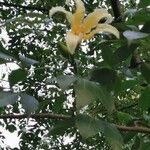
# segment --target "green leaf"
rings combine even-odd
[[[18,94],[13,93],[9,92],[0,92],[0,105],[1,107],[5,106],[9,104],[11,105],[15,103],[16,102],[18,98]]]
[[[62,90],[65,90],[69,87],[77,80],[75,76],[71,75],[61,75],[56,78],[58,79],[56,79],[59,86]]]
[[[122,62],[123,61],[124,61],[135,51],[138,46],[137,44],[131,44],[130,46],[126,44],[127,45],[122,46],[115,51],[113,55],[113,59],[112,57],[113,61],[114,66],[115,65]]]
[[[150,95],[150,88],[149,87],[145,89],[142,93],[139,99],[139,107],[140,107],[144,110],[148,110],[146,109],[150,108],[150,99],[149,101]]]
[[[150,148],[150,143],[148,142],[144,142],[141,138],[140,145],[140,146],[138,150],[149,150]]]
[[[54,113],[61,113],[61,111],[63,108],[64,102],[66,99],[65,95],[61,94],[60,95],[60,96],[55,98],[55,102],[53,104],[53,108],[52,109]]]
[[[131,141],[131,139],[135,138],[133,137],[137,135],[136,133],[132,132],[124,132],[123,134],[122,132],[124,141],[125,144]]]
[[[132,9],[128,9],[123,13],[123,17],[125,17],[125,18],[134,16],[135,14],[138,10],[135,8],[130,8]]]
[[[148,9],[139,9],[139,11],[137,11],[133,17],[126,22],[128,25],[140,25],[145,23],[146,22],[150,21],[150,13]]]
[[[46,99],[46,100],[41,101],[38,105],[38,108],[36,112],[40,112],[43,108],[44,110],[50,102],[50,101]]]
[[[146,63],[143,63],[141,66],[141,72],[143,76],[148,83],[150,83],[150,64]]]
[[[100,120],[95,119],[87,115],[78,115],[76,119],[76,125],[79,130],[80,134],[85,138],[88,138],[95,135],[100,132],[103,132],[104,134],[104,135],[111,146],[112,149],[115,150],[119,150],[123,149],[121,148],[123,144],[122,136],[121,136],[119,132],[116,128],[116,127],[112,125],[107,122]]]
[[[93,70],[92,74],[91,75],[91,80],[97,82],[101,84],[99,85],[106,86],[110,86],[114,85],[115,82],[117,78],[117,75],[115,71],[111,69],[107,68],[99,68],[101,69],[97,69]]]
[[[137,85],[137,81],[135,80],[124,80],[126,81],[122,81],[121,84],[121,90],[123,91],[127,91],[125,90],[130,89],[136,86]]]
[[[102,47],[101,51],[102,49],[102,56],[104,60],[105,61],[106,61],[109,66],[112,66],[112,54],[113,56],[112,49],[108,46],[107,42],[106,44],[101,44],[101,49]]]
[[[121,112],[117,112],[117,117],[119,122],[127,124],[128,123],[133,119],[133,117],[127,113]]]
[[[97,120],[93,118],[89,117],[91,116],[85,115],[78,115],[76,118],[76,125],[79,130],[80,134],[85,138],[88,138],[95,135],[100,132],[103,132],[105,127],[104,126],[104,122],[101,120]]]
[[[99,94],[99,97],[98,98],[101,102],[108,112],[109,113],[111,113],[114,109],[115,111],[115,107],[114,103],[113,98],[109,92],[108,94],[108,91],[104,88],[101,87],[98,94]]]
[[[21,93],[20,96],[21,97],[20,101],[27,114],[30,114],[35,111],[38,107],[38,102],[34,97],[24,93]]]
[[[114,109],[114,105],[113,100],[110,94],[104,89],[99,85],[97,83],[83,79],[78,79],[78,81],[75,87],[76,101],[77,108],[80,109],[80,108],[85,106],[89,104],[95,100],[100,100],[107,110],[110,112]]]
[[[26,70],[21,69],[17,69],[17,70],[12,71],[9,76],[8,78],[10,85],[11,86],[12,86],[20,81],[24,81],[27,77],[28,73]]]
[[[115,126],[110,124],[106,122],[104,122],[104,127],[105,125],[104,131],[104,135],[105,135],[107,140],[111,146],[112,149],[115,150],[122,150],[123,142],[123,141],[122,137],[120,133]]]
[[[138,149],[140,145],[140,140],[138,136],[136,136],[134,143],[132,146],[131,150],[140,150]]]
[[[34,65],[38,63],[38,61],[32,59],[24,56],[23,55],[19,55],[19,58],[24,65],[29,66]]]
[[[143,114],[143,119],[146,121],[150,122],[150,115]]]
[[[126,18],[134,16],[135,14],[138,10],[135,8],[130,8],[132,9],[128,9],[123,13],[123,17]]]
[[[128,30],[124,32],[123,33],[124,37],[126,37],[128,41],[136,40],[139,39],[144,38],[148,36],[149,36],[149,34],[141,32],[133,31]]]
[[[67,129],[73,127],[75,123],[73,119],[65,119],[67,120],[60,121],[56,121],[55,125],[54,126],[50,131],[49,134],[52,135],[63,135],[66,131]]]
[[[0,52],[0,58],[8,61],[14,60],[15,59],[11,56],[2,52]]]
[[[97,85],[93,82],[83,79],[78,79],[78,81],[76,85],[75,86],[76,102],[77,108],[80,109],[80,108],[89,104],[95,100],[97,99],[98,95],[99,88],[98,85]]]
[[[148,0],[140,0],[139,7],[145,7],[149,5],[150,5],[150,1]]]

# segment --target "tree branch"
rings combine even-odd
[[[47,14],[48,14],[49,10],[45,8],[38,7],[30,6],[24,6],[16,4],[9,3],[5,2],[0,2],[0,5],[8,7],[20,8],[18,9],[22,8],[20,9],[30,10],[34,10],[41,11]]]
[[[55,119],[59,120],[61,119],[66,120],[64,119],[69,119],[72,117],[68,115],[57,114],[49,113],[40,113],[38,114],[31,114],[30,117],[36,119],[46,119],[44,118]],[[120,131],[133,132],[141,133],[145,133],[150,134],[150,128],[146,127],[134,126],[130,127],[132,126],[126,126],[114,124]],[[0,119],[23,119],[28,117],[29,116],[25,114],[21,115],[7,114],[3,114],[5,115],[0,115]]]
[[[111,0],[111,3],[114,14],[116,22],[117,21],[118,22],[122,21],[121,12],[120,1],[118,0]]]
[[[71,117],[69,116],[60,114],[46,113],[41,113],[37,114],[31,114],[30,117],[31,118],[37,119],[42,118],[56,119],[60,120],[58,119],[68,119]],[[5,115],[0,115],[0,119],[23,119],[28,117],[28,115],[24,114],[20,115],[8,114],[3,114]]]
[[[144,127],[135,126],[131,127],[126,126],[118,125],[115,124],[115,125],[119,130],[124,131],[134,132],[143,133],[149,133],[150,135],[150,128]]]

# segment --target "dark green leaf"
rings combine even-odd
[[[33,65],[38,63],[39,62],[30,58],[28,58],[22,55],[19,55],[19,58],[24,65],[28,66]]]
[[[141,66],[141,71],[143,76],[148,83],[150,83],[150,64],[146,63],[143,63]]]
[[[35,111],[38,107],[38,102],[34,97],[24,93],[21,93],[20,96],[21,97],[20,101],[27,114],[30,114]]]
[[[9,56],[9,55],[2,52],[0,52],[0,58],[6,60],[11,61],[9,60],[15,59],[11,56]]]
[[[138,136],[137,135],[134,143],[132,146],[131,150],[140,150],[138,149],[140,145],[140,140]]]
[[[20,69],[19,69],[12,71],[10,74],[8,79],[9,79],[10,86],[12,86],[20,81],[24,81],[27,77],[28,73],[26,70]]]
[[[105,125],[104,131],[104,135],[105,135],[107,140],[111,146],[112,149],[115,150],[122,150],[123,142],[122,136],[121,135],[115,126],[110,124],[106,122],[104,122],[104,127]]]
[[[137,11],[133,17],[127,21],[127,24],[129,25],[133,24],[131,25],[140,25],[145,23],[146,22],[150,21],[150,13],[148,9],[139,9],[141,10]]]
[[[120,150],[123,148],[121,148],[123,144],[122,136],[121,136],[119,132],[116,128],[116,127],[112,125],[107,122],[101,121],[103,120],[99,120],[89,117],[91,116],[83,115],[79,115],[78,117],[77,115],[76,122],[77,128],[78,128],[80,133],[84,138],[88,138],[100,132],[103,132],[104,134],[104,135],[108,141],[111,146],[112,149],[115,150]]]
[[[65,100],[66,100],[66,98],[62,93],[60,96],[56,98],[54,104],[53,103],[53,108],[52,108],[55,113],[59,113],[61,109],[62,110],[63,109],[63,105]]]
[[[99,91],[99,89],[98,85],[93,82],[83,79],[78,79],[78,81],[76,85],[75,86],[76,102],[78,110],[79,109],[84,106],[88,105],[89,104],[95,100],[97,99]]]
[[[139,105],[142,109],[147,110],[149,107],[150,109],[150,99],[149,101],[150,95],[150,88],[149,87],[145,89],[142,93],[139,99]]]
[[[150,5],[150,1],[148,0],[140,0],[139,7],[145,7],[149,5]]]
[[[58,121],[56,122],[54,126],[55,127],[51,129],[49,133],[51,136],[51,134],[54,135],[62,135],[66,132],[64,131],[67,131],[67,129],[73,127],[75,123],[73,119],[66,119],[68,120]]]
[[[101,84],[99,85],[106,86],[114,85],[114,84],[117,78],[117,75],[115,71],[108,68],[99,68],[101,69],[97,69],[93,70],[92,74],[91,75],[91,80],[97,82]]]
[[[59,86],[62,90],[65,90],[69,87],[77,80],[75,76],[71,75],[61,75],[56,78],[58,79],[56,79]]]
[[[130,8],[132,9],[128,9],[123,13],[123,17],[127,18],[125,17],[131,17],[135,15],[135,14],[138,10],[135,8]]]
[[[96,83],[94,82],[83,79],[79,79],[75,87],[76,101],[77,108],[80,109],[80,108],[85,106],[89,104],[95,100],[100,100],[107,110],[110,112],[114,109],[114,105],[113,100],[110,94],[104,89]]]
[[[9,92],[0,92],[0,105],[1,107],[5,106],[9,104],[11,105],[15,103],[16,102],[18,98],[18,94],[13,93]]]
[[[141,138],[140,145],[140,146],[138,150],[149,150],[150,148],[150,143],[148,142],[144,142]]]
[[[125,132],[127,133],[123,133],[124,141],[124,143],[128,143],[130,140],[134,138],[135,135],[136,137],[136,133],[132,132]]]
[[[104,60],[105,61],[106,61],[109,66],[112,66],[112,54],[113,56],[112,50],[107,44],[103,44],[102,46],[101,44],[102,50],[102,56]]]
[[[42,110],[46,108],[46,107],[50,102],[50,101],[46,99],[47,100],[44,100],[38,104],[38,108],[36,112],[40,112]]]
[[[122,91],[126,91],[128,88],[128,90],[136,86],[137,82],[136,80],[126,80],[122,82],[121,83],[121,89]]]
[[[135,51],[138,46],[137,44],[132,44],[129,46],[130,45],[125,45],[116,50],[113,55],[113,63],[116,64],[120,63],[125,60]]]
[[[78,115],[76,118],[76,125],[79,130],[80,134],[85,138],[88,138],[95,135],[96,134],[100,132],[103,132],[105,127],[104,126],[104,122],[101,120],[97,120],[93,118],[89,117],[91,116],[85,115]]]
[[[127,124],[129,122],[133,119],[133,117],[127,113],[121,112],[117,112],[117,117],[119,122]]]
[[[150,115],[148,115],[144,114],[143,116],[144,120],[149,121],[150,121]]]

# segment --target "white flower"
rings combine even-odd
[[[68,51],[72,54],[74,54],[76,47],[82,40],[87,40],[93,37],[96,33],[103,32],[107,32],[111,33],[117,37],[118,39],[119,37],[119,32],[116,28],[111,25],[107,24],[112,22],[112,17],[108,12],[106,9],[95,9],[92,13],[88,14],[86,18],[84,18],[85,16],[85,8],[84,3],[80,0],[74,0],[76,5],[76,9],[75,13],[72,14],[71,12],[67,11],[62,7],[53,7],[49,12],[50,17],[55,13],[59,11],[65,13],[66,17],[68,21],[71,25],[71,31],[68,31],[66,37],[66,42],[68,49]],[[100,20],[103,19],[104,17],[106,21],[103,23],[99,23]],[[70,1],[71,0],[66,0],[66,3],[67,5]]]

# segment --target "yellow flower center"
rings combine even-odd
[[[82,27],[81,26],[79,27],[80,26],[75,26],[75,27],[71,29],[71,32],[75,34],[76,35],[78,35],[82,33]]]

